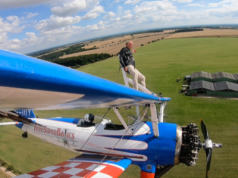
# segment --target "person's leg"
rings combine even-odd
[[[130,76],[131,75],[133,78],[133,84],[135,89],[138,90],[138,73],[135,71],[134,66],[130,65],[127,66]]]
[[[141,83],[141,85],[145,87],[146,89],[146,85],[145,81],[146,79],[144,75],[140,73],[137,69],[135,69],[137,74],[138,74],[138,78]]]

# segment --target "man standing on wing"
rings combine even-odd
[[[133,77],[133,81],[134,87],[137,91],[138,89],[138,79],[139,79],[143,87],[144,86],[146,89],[145,76],[140,73],[135,67],[135,61],[133,57],[133,52],[135,52],[135,50],[132,50],[133,44],[133,42],[132,41],[128,41],[126,44],[126,47],[122,48],[119,54],[120,56],[119,55],[121,65],[124,69],[127,72]]]

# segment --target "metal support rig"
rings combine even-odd
[[[155,104],[154,103],[150,103],[151,118],[152,124],[154,135],[156,137],[160,136],[159,135],[159,131],[158,124],[159,122],[163,122],[164,115],[164,111],[166,104],[166,102],[164,102],[160,104],[160,112],[158,116],[157,111]],[[125,86],[130,87],[129,84],[129,83],[133,85],[133,80],[130,78],[128,78],[126,73],[122,68],[122,73],[125,85]],[[149,90],[138,83],[138,89],[139,89],[143,92],[147,93],[148,94],[155,94]],[[140,115],[139,106],[136,106],[137,117],[140,121]]]

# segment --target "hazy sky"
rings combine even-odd
[[[125,32],[127,31],[147,29],[188,25],[223,24],[238,24],[238,0],[208,0],[204,1],[196,0],[142,0],[0,0],[0,48],[22,53],[26,53],[73,42],[84,40],[90,38]]]

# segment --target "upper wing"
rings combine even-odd
[[[136,105],[141,104],[169,101],[169,98],[164,98],[144,93],[128,87],[97,77],[72,69],[52,63],[26,56],[19,54],[6,51],[0,49],[0,101],[1,99],[0,108],[8,110],[28,109],[41,110],[52,109],[65,109],[88,108],[97,108]]]
[[[94,155],[82,155],[78,157],[61,163],[60,163],[53,166],[47,167],[30,173],[18,176],[16,177],[19,178],[53,178],[78,178],[82,177],[87,178],[116,178],[131,164],[131,160],[127,159],[108,157],[103,161],[104,156]]]

